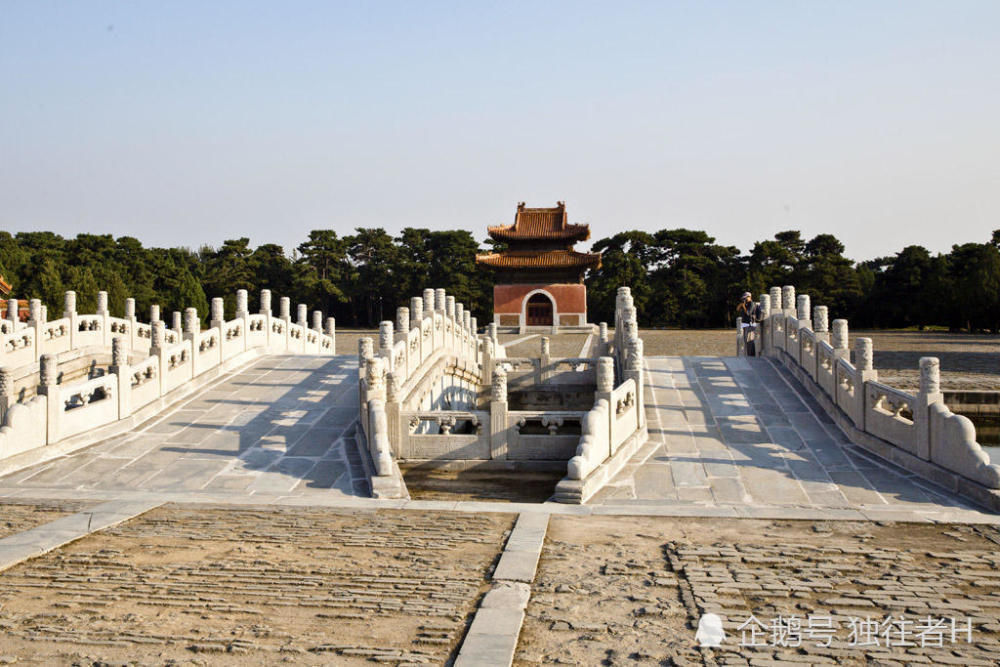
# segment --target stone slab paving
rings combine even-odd
[[[995,665],[1000,654],[1000,532],[995,526],[698,519],[663,520],[643,517],[555,517],[551,519],[514,664],[774,665],[779,664],[912,665],[926,664]],[[703,648],[695,638],[701,616],[710,613],[720,616],[725,636],[717,648]]]
[[[832,517],[848,518],[859,510],[871,519],[980,520],[984,515],[966,501],[854,446],[811,397],[795,389],[789,377],[765,359],[702,357],[651,357],[647,358],[650,441],[620,474],[590,502],[608,505],[732,508],[735,516],[765,515],[794,518],[796,510],[820,510]]]
[[[455,662],[455,667],[508,667],[512,664],[531,591],[530,585],[535,578],[537,565],[543,546],[549,518],[546,513],[521,513],[508,539],[492,576],[493,586],[485,595],[467,632]]]
[[[135,432],[108,440],[74,454],[0,478],[0,495],[23,493],[56,498],[59,491],[74,491],[73,498],[92,490],[105,496],[129,492],[156,494],[165,498],[190,493],[204,493],[216,496],[251,496],[369,495],[353,428],[358,413],[357,362],[353,356],[324,357],[280,355],[261,358]]]
[[[53,550],[96,531],[124,522],[159,505],[159,501],[124,501],[118,500],[100,504],[73,514],[68,514],[28,529],[0,539],[0,571]]]
[[[84,509],[93,504],[87,502],[60,500],[5,500],[0,503],[0,539],[49,522],[55,519],[72,514]]]
[[[360,511],[303,508],[166,505],[120,525],[96,533],[0,573],[0,656],[41,664],[280,664],[443,664],[452,658],[481,595],[489,588],[488,573],[513,525],[514,515],[430,512]]]

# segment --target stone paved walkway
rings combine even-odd
[[[651,441],[635,458],[592,502],[622,505],[665,505],[699,507],[741,507],[741,516],[753,516],[753,510],[809,508],[829,510],[832,519],[839,510],[863,509],[869,517],[892,519],[905,513],[935,520],[958,520],[977,511],[964,501],[895,466],[869,456],[854,446],[794,380],[767,361],[730,357],[648,357],[647,361],[652,395],[647,397]]]
[[[247,366],[142,429],[62,458],[0,478],[0,495],[23,495],[33,497],[64,497],[66,491],[151,492],[165,496],[203,492],[218,496],[253,496],[368,495],[367,485],[352,430],[358,413],[357,365],[354,357],[269,356]]]

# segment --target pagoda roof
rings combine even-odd
[[[491,237],[499,241],[520,240],[565,240],[582,241],[590,238],[589,224],[568,224],[565,202],[558,202],[556,207],[548,208],[527,208],[522,201],[518,206],[514,223],[510,225],[490,226],[487,231]]]
[[[476,255],[476,263],[490,268],[519,270],[530,269],[574,269],[599,268],[601,264],[601,253],[582,253],[570,250],[561,249],[544,251],[526,251],[508,250],[501,253],[492,253]]]

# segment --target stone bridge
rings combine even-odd
[[[398,563],[413,561],[412,582],[440,565],[419,550],[460,537],[482,545],[504,544],[495,568],[487,573],[488,553],[474,571],[447,570],[445,578],[418,582],[428,590],[451,585],[449,607],[410,595],[424,622],[413,642],[394,627],[363,641],[334,643],[341,620],[313,631],[316,651],[395,662],[448,662],[458,665],[510,665],[516,651],[543,650],[547,635],[579,621],[553,621],[544,609],[554,587],[535,578],[543,548],[558,551],[569,543],[545,541],[550,515],[560,536],[572,536],[575,518],[602,527],[612,550],[631,559],[599,574],[606,579],[633,566],[631,544],[677,523],[637,524],[658,517],[816,520],[820,529],[832,521],[998,524],[994,466],[975,442],[975,430],[937,400],[935,361],[923,360],[921,390],[912,395],[878,383],[868,341],[860,340],[852,363],[843,320],[827,331],[825,310],[787,288],[765,295],[756,356],[746,357],[743,334],[735,334],[736,357],[643,356],[630,297],[621,291],[613,332],[603,326],[583,343],[594,356],[550,357],[560,337],[542,338],[539,358],[508,358],[494,331],[478,335],[475,322],[441,291],[418,296],[372,339],[362,338],[358,353],[337,354],[335,324],[300,306],[294,322],[287,298],[273,316],[266,291],[258,313],[250,314],[245,293],[238,293],[233,319],[226,319],[221,299],[214,300],[209,327],[202,331],[197,313],[176,314],[169,330],[154,310],[149,324],[139,323],[130,303],[123,318],[111,317],[103,294],[96,315],[79,316],[69,294],[64,318],[50,323],[36,301],[31,322],[0,325],[0,517],[16,526],[20,503],[83,503],[80,511],[0,539],[0,571],[17,609],[36,576],[85,580],[63,568],[112,566],[107,552],[81,538],[123,540],[130,534],[235,541],[223,565],[241,582],[248,576],[240,521],[262,522],[254,549],[279,549],[308,532],[314,561],[343,532],[345,544],[360,548],[358,560],[340,575],[321,562],[305,584],[316,604],[350,605],[344,616],[378,624],[409,607],[368,608],[397,587]],[[453,443],[483,460],[514,451],[537,452],[546,435],[513,435],[504,367],[540,380],[558,373],[595,380],[595,406],[591,412],[559,414],[582,422],[582,438],[566,467],[562,502],[529,503],[393,498],[400,456]],[[64,630],[51,613],[39,628],[17,634],[30,654],[38,643],[86,640],[93,645],[171,645],[163,633],[103,636],[91,629]],[[303,605],[296,578],[253,570],[266,587],[280,583],[292,606]],[[692,618],[723,603],[714,593],[697,588],[685,603]],[[350,601],[318,599],[317,576],[336,594],[338,577],[354,577]],[[372,555],[361,545],[400,549],[396,561],[365,570]],[[448,431],[462,421],[507,426],[455,434]],[[230,639],[193,637],[194,646],[223,651]],[[785,544],[759,552],[775,563],[796,546]],[[564,450],[561,422],[542,422]],[[477,392],[490,391],[490,410],[476,409]],[[468,628],[460,622],[459,602],[475,613]],[[90,554],[63,563],[61,554],[72,547]],[[220,594],[224,603],[242,594],[235,585]],[[239,640],[229,648],[254,651],[252,642]],[[516,476],[517,461],[498,461]],[[491,589],[474,609],[484,581]],[[730,613],[725,626],[732,633],[738,619]],[[649,601],[627,617],[648,614]],[[751,521],[749,531],[776,526]],[[845,614],[859,602],[843,599]],[[967,604],[952,597],[934,604]],[[527,606],[537,595],[543,611]]]
[[[96,316],[77,316],[74,295],[68,294],[64,320],[47,322],[35,303],[29,325],[4,324],[0,398],[6,421],[0,432],[0,495],[62,498],[160,498],[186,501],[331,503],[369,500],[395,461],[380,458],[361,406],[358,354],[336,354],[334,324],[315,312],[311,329],[302,306],[294,323],[287,298],[276,317],[270,313],[270,293],[263,293],[260,312],[250,315],[245,292],[237,295],[235,319],[224,320],[221,299],[214,300],[210,328],[201,331],[194,311],[168,330],[156,313],[148,326],[137,321],[131,303],[124,318],[111,318],[102,294]],[[963,422],[934,399],[935,364],[926,362],[924,389],[915,397],[877,383],[867,340],[860,339],[855,367],[846,351],[846,322],[835,320],[832,344],[827,342],[825,308],[808,313],[808,297],[799,296],[796,310],[776,307],[796,300],[787,287],[761,297],[766,313],[757,357],[645,357],[640,379],[648,439],[633,447],[585,498],[589,510],[742,517],[802,517],[946,520],[997,510],[996,466],[990,464]],[[444,349],[436,342],[419,351],[420,327],[435,327],[434,312],[453,324],[462,367],[470,369],[485,362],[476,350],[492,350],[491,367],[504,348],[481,345],[496,334],[475,335],[475,322],[438,292],[430,291],[401,312],[396,335],[385,322],[376,356],[370,342],[361,344],[361,360],[396,355],[396,381],[422,388],[417,411],[438,408],[443,392],[434,393],[415,370]],[[109,372],[70,386],[58,383],[59,358],[85,346],[96,348],[111,347]],[[448,390],[470,399],[483,376],[468,370]],[[36,364],[36,391],[18,395],[11,389]],[[603,337],[612,350],[631,323],[618,321],[618,334]],[[474,415],[470,404],[448,404],[454,414]],[[65,339],[63,347],[48,353],[44,345]],[[186,367],[184,380],[172,384],[171,375]],[[431,384],[440,389],[445,384],[438,373]],[[587,470],[602,468],[599,455]]]

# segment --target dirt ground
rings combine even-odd
[[[5,500],[0,503],[0,539],[44,524],[64,516],[86,509],[91,503],[73,501],[35,500],[15,501]]]
[[[801,663],[857,665],[919,663],[993,665],[1000,652],[1000,531],[990,526],[833,522],[679,519],[635,517],[552,517],[514,664],[702,664],[747,665],[749,660],[776,660]],[[883,637],[878,645],[852,646],[850,631],[864,616],[883,621],[902,616],[914,621],[907,628],[912,646],[898,646]],[[972,642],[946,637],[943,647],[923,646],[916,634],[920,618],[929,616],[971,623]],[[702,649],[694,639],[699,617],[706,612],[720,614],[727,637],[718,649]],[[798,619],[807,636],[789,640],[788,635],[772,634],[775,619]],[[738,627],[752,616],[769,628],[752,642],[765,645],[743,646],[745,635]],[[825,618],[831,622],[830,646],[818,635]]]
[[[411,468],[402,470],[411,498],[422,500],[470,500],[500,502],[545,502],[554,494],[556,484],[566,475],[565,470],[554,472],[507,472],[493,473],[478,471],[423,470]]]
[[[270,508],[230,509],[167,506],[0,573],[0,656],[28,664],[228,664],[269,665],[284,661],[305,664],[440,664],[450,659],[486,586],[486,572],[496,560],[514,519],[512,515]]]
[[[546,335],[550,342],[550,355],[554,357],[571,357],[590,356],[593,352],[597,339],[596,335],[590,338],[588,334],[571,333],[567,334]],[[539,357],[542,335],[534,335],[520,343],[513,345],[508,345],[514,341],[523,339],[527,336],[505,334],[500,336],[500,340],[507,348],[507,356],[512,357]],[[588,338],[591,339],[585,350],[584,345],[587,344]]]

